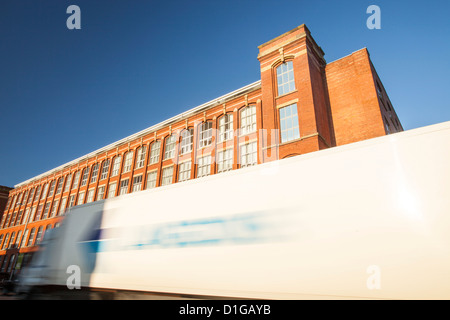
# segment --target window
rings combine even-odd
[[[223,172],[225,171],[232,170],[233,166],[233,149],[231,148],[226,150],[220,151],[217,154],[217,172]]]
[[[160,149],[161,141],[156,141],[152,144],[151,148],[150,157],[150,164],[153,164],[158,162],[159,160]]]
[[[102,200],[104,195],[105,187],[106,186],[102,186],[98,188],[98,191],[96,201]]]
[[[115,196],[117,184],[116,182],[109,184],[108,194],[108,198],[113,198]]]
[[[65,192],[69,191],[71,186],[72,178],[73,175],[71,174],[69,174],[66,179],[66,183],[65,185],[64,192]]]
[[[201,177],[210,175],[211,167],[211,156],[209,155],[199,158],[198,159],[198,164],[197,177]]]
[[[129,191],[128,190],[129,179],[125,179],[127,180],[123,180],[120,182],[120,186],[119,195],[121,195],[125,194]]]
[[[149,189],[154,188],[156,187],[157,177],[157,171],[151,171],[153,172],[149,172],[147,178],[147,183],[146,188]]]
[[[9,238],[10,234],[8,233],[7,232],[3,245],[2,250],[5,250],[7,247],[9,242]]]
[[[99,165],[98,163],[94,165],[92,169],[92,173],[90,183],[95,183],[97,179],[99,169]]]
[[[233,138],[233,115],[231,114],[226,114],[220,118],[219,121],[219,136],[218,141],[221,142],[229,140]]]
[[[125,173],[130,171],[132,166],[133,156],[133,151],[129,151],[126,155],[125,157],[123,171]]]
[[[28,239],[27,246],[31,246],[33,244],[35,233],[35,228],[32,228],[30,234],[29,238]]]
[[[62,197],[61,204],[59,212],[59,215],[63,214],[65,210],[65,208],[67,201],[67,197],[64,197],[63,199]]]
[[[110,162],[110,160],[108,159],[104,161],[102,167],[101,175],[100,177],[100,181],[106,179],[108,174]]]
[[[191,152],[193,148],[193,129],[186,129],[188,130],[184,130],[181,134],[181,143],[180,154],[182,155]]]
[[[43,199],[47,196],[47,192],[49,187],[49,184],[45,184],[43,191],[41,195],[41,199]]]
[[[90,167],[86,167],[84,170],[83,177],[82,176],[81,186],[85,186],[87,183],[89,175]]]
[[[86,203],[89,203],[93,201],[95,192],[95,189],[91,189],[90,191],[89,189],[87,196]]]
[[[169,167],[163,168],[162,173],[162,179],[161,184],[162,186],[171,184],[172,183],[173,173],[173,166]]]
[[[40,220],[42,212],[43,206],[43,204],[40,204],[37,208],[36,216],[35,217],[35,221],[36,221]]]
[[[114,158],[113,169],[112,167],[111,177],[117,176],[119,173],[121,161],[121,156],[118,156]]]
[[[204,122],[200,125],[199,136],[199,148],[202,148],[211,145],[212,141],[212,122]]]
[[[31,191],[29,196],[28,199],[27,203],[31,203],[33,201],[34,193],[35,193],[35,189],[33,188]],[[10,198],[8,201],[9,203]]]
[[[245,167],[250,166],[257,164],[257,144],[256,142],[252,142],[241,146],[241,167]]]
[[[43,226],[40,226],[38,229],[38,231],[36,237],[35,245],[37,245],[42,241],[43,235]]]
[[[137,153],[136,164],[136,168],[141,168],[143,167],[145,163],[146,151],[146,146],[142,146],[138,151]]]
[[[50,185],[50,190],[49,188],[48,196],[50,197],[52,196],[54,192],[55,184],[56,180],[53,180]]]
[[[133,181],[132,192],[134,192],[141,191],[142,189],[142,175],[141,175],[133,177]]]
[[[290,92],[295,90],[294,74],[293,69],[293,62],[291,61],[287,61],[276,68],[277,77],[278,91],[278,95],[282,95]]]
[[[79,205],[83,204],[84,200],[85,193],[83,192],[81,192],[78,197],[77,205]]]
[[[68,208],[70,208],[74,206],[75,204],[75,195],[70,195],[69,200],[69,204]]]
[[[26,230],[22,239],[20,246],[21,247],[25,246],[27,238],[29,233],[29,229],[26,229]]]
[[[45,205],[44,212],[41,219],[46,219],[48,216],[48,214],[50,210],[50,202],[47,202]]]
[[[179,168],[179,174],[178,181],[180,182],[185,181],[190,179],[191,175],[191,161],[187,161],[187,162],[180,163]]]
[[[243,135],[251,133],[256,131],[256,106],[249,106],[244,108],[243,108],[240,113],[241,119],[241,134]]]
[[[64,179],[65,178],[61,177],[58,182],[56,193],[56,194],[60,194],[61,193],[64,181]]]
[[[35,219],[37,207],[36,206],[32,207],[31,214],[31,215],[29,219],[30,222],[34,221]]]
[[[59,200],[55,200],[52,206],[50,217],[54,217],[56,215],[57,209],[59,202]]]
[[[39,200],[39,199],[41,188],[40,184],[37,188],[35,198],[35,200]]]
[[[170,135],[166,140],[165,145],[164,160],[170,159],[174,157],[175,151],[176,139],[175,135]]]
[[[298,117],[297,112],[297,104],[293,104],[288,106],[280,108],[279,111],[280,119],[281,141],[282,143],[300,138],[299,127]]]
[[[77,171],[75,175],[75,176],[72,188],[73,189],[77,188],[78,186],[79,181],[80,177],[80,171]]]

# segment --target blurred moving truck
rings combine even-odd
[[[430,126],[241,169],[78,206],[68,212],[61,226],[48,234],[31,262],[21,273],[19,291],[61,297],[70,295],[91,298],[151,297],[148,293],[203,298],[300,299],[450,299],[450,122]]]

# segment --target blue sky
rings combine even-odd
[[[2,0],[0,4],[0,116],[2,137],[0,141],[0,185],[12,186],[203,103],[260,79],[257,46],[304,23],[308,26],[314,38],[324,51],[328,63],[364,47],[368,48],[371,58],[405,130],[450,120],[449,60],[450,54],[450,1],[391,1],[377,0],[331,1],[243,0],[216,1],[190,0],[178,1],[110,0],[48,0],[44,1]],[[370,30],[366,27],[367,7],[373,3],[381,8],[381,30]],[[81,8],[81,30],[70,30],[66,28],[67,8],[72,3]]]

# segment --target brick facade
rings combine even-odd
[[[258,58],[261,69],[261,80],[211,101],[54,169],[19,184],[10,192],[9,200],[0,223],[0,271],[10,272],[20,253],[27,253],[35,250],[46,229],[55,227],[67,212],[75,205],[172,183],[187,179],[201,179],[202,175],[217,174],[223,170],[234,170],[242,167],[276,160],[397,132],[403,130],[365,48],[346,57],[327,64],[322,49],[318,46],[305,25],[302,25],[260,46]],[[285,81],[289,88],[287,92],[279,84]],[[120,156],[120,164],[115,167],[115,161]]]

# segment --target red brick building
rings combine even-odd
[[[294,29],[260,46],[258,58],[261,70],[260,80],[153,126],[19,184],[10,192],[9,199],[0,223],[0,271],[9,272],[13,269],[18,257],[35,250],[45,231],[56,226],[71,207],[132,192],[158,187],[257,164],[303,154],[401,131],[402,127],[366,50],[362,49],[336,61],[327,64],[322,49],[316,44],[305,24]]]

